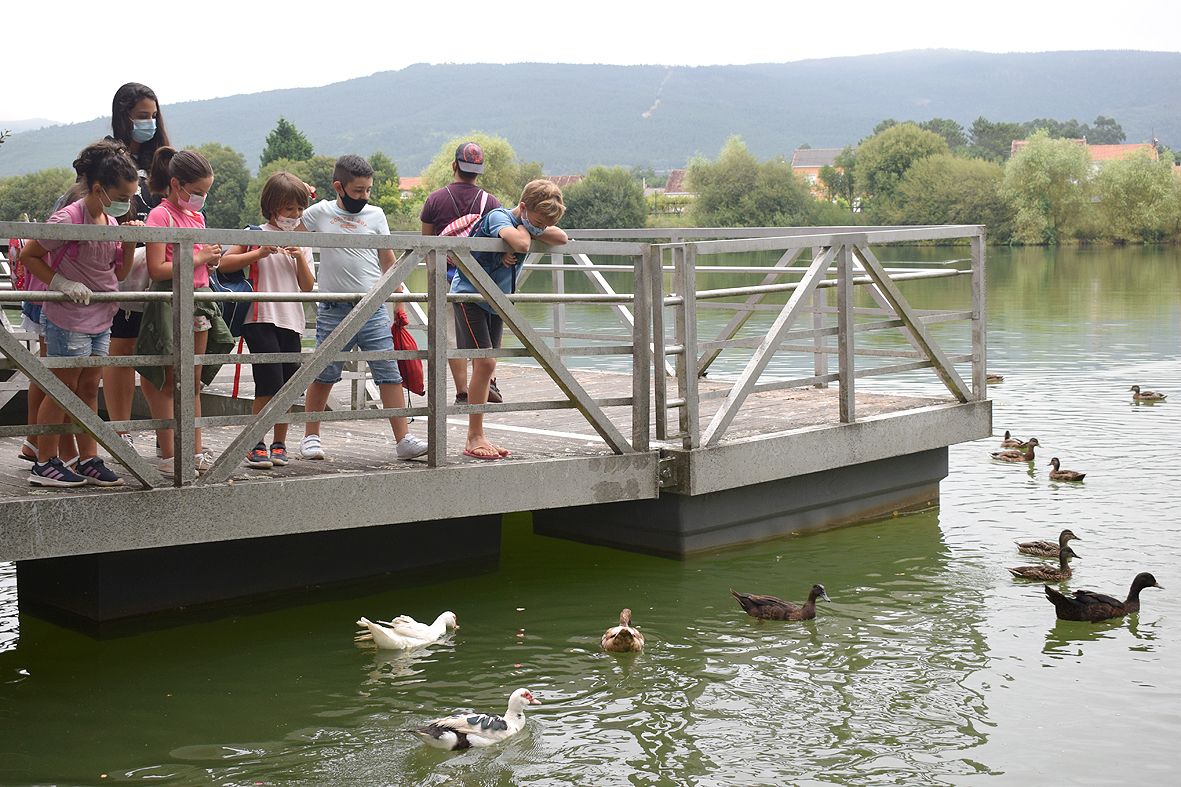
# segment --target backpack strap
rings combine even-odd
[[[447,193],[452,203],[457,216],[461,215],[460,213],[460,209],[457,203],[453,194],[450,190],[449,185],[443,188]]]

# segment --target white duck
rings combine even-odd
[[[363,616],[356,624],[366,629],[356,635],[355,641],[373,641],[378,648],[404,650],[419,648],[436,642],[444,636],[449,629],[458,629],[456,614],[450,611],[444,611],[429,626],[419,622],[407,615],[401,615],[391,621],[372,622]]]
[[[524,709],[528,705],[541,705],[528,689],[520,688],[510,695],[507,710],[503,717],[494,714],[460,713],[434,720],[421,727],[410,730],[430,746],[447,750],[460,750],[476,747],[485,747],[503,741],[521,730],[525,723]]]

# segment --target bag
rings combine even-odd
[[[18,259],[25,243],[24,239],[12,238],[8,242],[8,250],[9,272],[12,289],[19,291],[27,289],[27,279],[28,273],[24,266]]]
[[[232,272],[222,272],[211,268],[209,276],[210,288],[215,292],[239,293],[255,291],[255,278],[252,272],[248,278],[245,268]],[[242,334],[242,329],[255,303],[249,301],[221,302],[223,317],[233,336],[239,338]],[[247,225],[246,230],[262,230],[259,225]]]
[[[426,391],[422,360],[418,359],[397,360],[400,374],[403,380],[403,386],[409,391],[421,396],[425,395]],[[396,310],[392,331],[394,350],[417,350],[418,346],[411,333],[407,330],[408,320],[404,311]]]
[[[485,212],[489,193],[481,189],[479,199],[479,212],[474,211],[475,205],[475,197],[469,206],[468,213],[459,216],[443,228],[438,234],[442,236],[453,237],[469,237],[474,232]],[[448,255],[448,266],[447,275],[448,281],[452,281],[456,273],[457,268],[452,256]],[[449,188],[445,188],[457,213],[460,209]]]

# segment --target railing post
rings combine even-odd
[[[668,378],[664,320],[664,275],[663,271],[664,251],[662,247],[657,247],[652,253],[651,263],[646,273],[650,278],[649,292],[651,297],[651,308],[650,312],[653,362],[655,366],[654,378],[655,435],[658,440],[665,440],[668,436],[667,382]]]
[[[552,316],[555,350],[560,351],[562,344],[562,336],[565,326],[565,304],[555,302],[552,306]],[[552,285],[555,293],[561,294],[565,292],[564,283],[564,269],[562,265],[564,261],[564,255],[559,253],[550,254],[551,265],[555,266],[551,274]]]
[[[985,259],[986,229],[982,226],[971,240],[971,282],[972,304],[971,338],[972,352],[972,380],[973,398],[977,401],[987,399],[987,327]]]
[[[700,446],[700,426],[697,363],[697,328],[695,271],[696,251],[691,245],[681,244],[673,247],[673,255],[675,274],[675,291],[681,298],[682,302],[676,312],[676,330],[678,342],[684,350],[677,357],[676,368],[679,392],[683,404],[679,411],[679,421],[683,448],[694,449]]]
[[[429,467],[438,467],[446,464],[447,447],[448,357],[448,346],[445,321],[453,318],[447,302],[448,284],[446,276],[446,254],[437,250],[428,252],[426,262],[427,272],[428,314],[427,335],[428,353],[427,366],[428,445],[427,462]]]
[[[852,251],[848,245],[842,245],[838,257],[838,312],[837,316],[839,359],[839,415],[841,423],[851,423],[855,421],[854,293],[853,288]]]
[[[195,466],[195,414],[196,406],[194,354],[194,298],[193,273],[194,267],[193,238],[186,236],[173,247],[172,310],[173,352],[175,361],[173,379],[174,456],[173,461],[174,478],[173,483],[177,487],[192,483]]]
[[[633,348],[632,371],[632,446],[637,452],[650,450],[650,393],[654,364],[651,321],[652,303],[651,281],[649,271],[653,263],[653,248],[648,244],[640,256],[634,260],[633,277],[633,325],[632,338]],[[661,364],[659,374],[664,372]]]
[[[813,346],[814,376],[821,377],[828,375],[828,355],[826,351],[826,337],[817,333],[813,339]],[[813,295],[813,329],[819,331],[824,328],[825,320],[824,308],[828,305],[827,289],[817,289]],[[812,247],[812,255],[813,261],[823,253],[822,247]],[[815,383],[814,387],[822,389],[828,388],[828,383],[822,381]]]

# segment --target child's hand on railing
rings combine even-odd
[[[205,265],[215,269],[222,255],[222,247],[218,244],[206,244],[194,256],[194,265]]]
[[[510,267],[516,264],[518,260],[516,253],[512,252],[505,252],[502,256],[502,264],[507,267]]]

